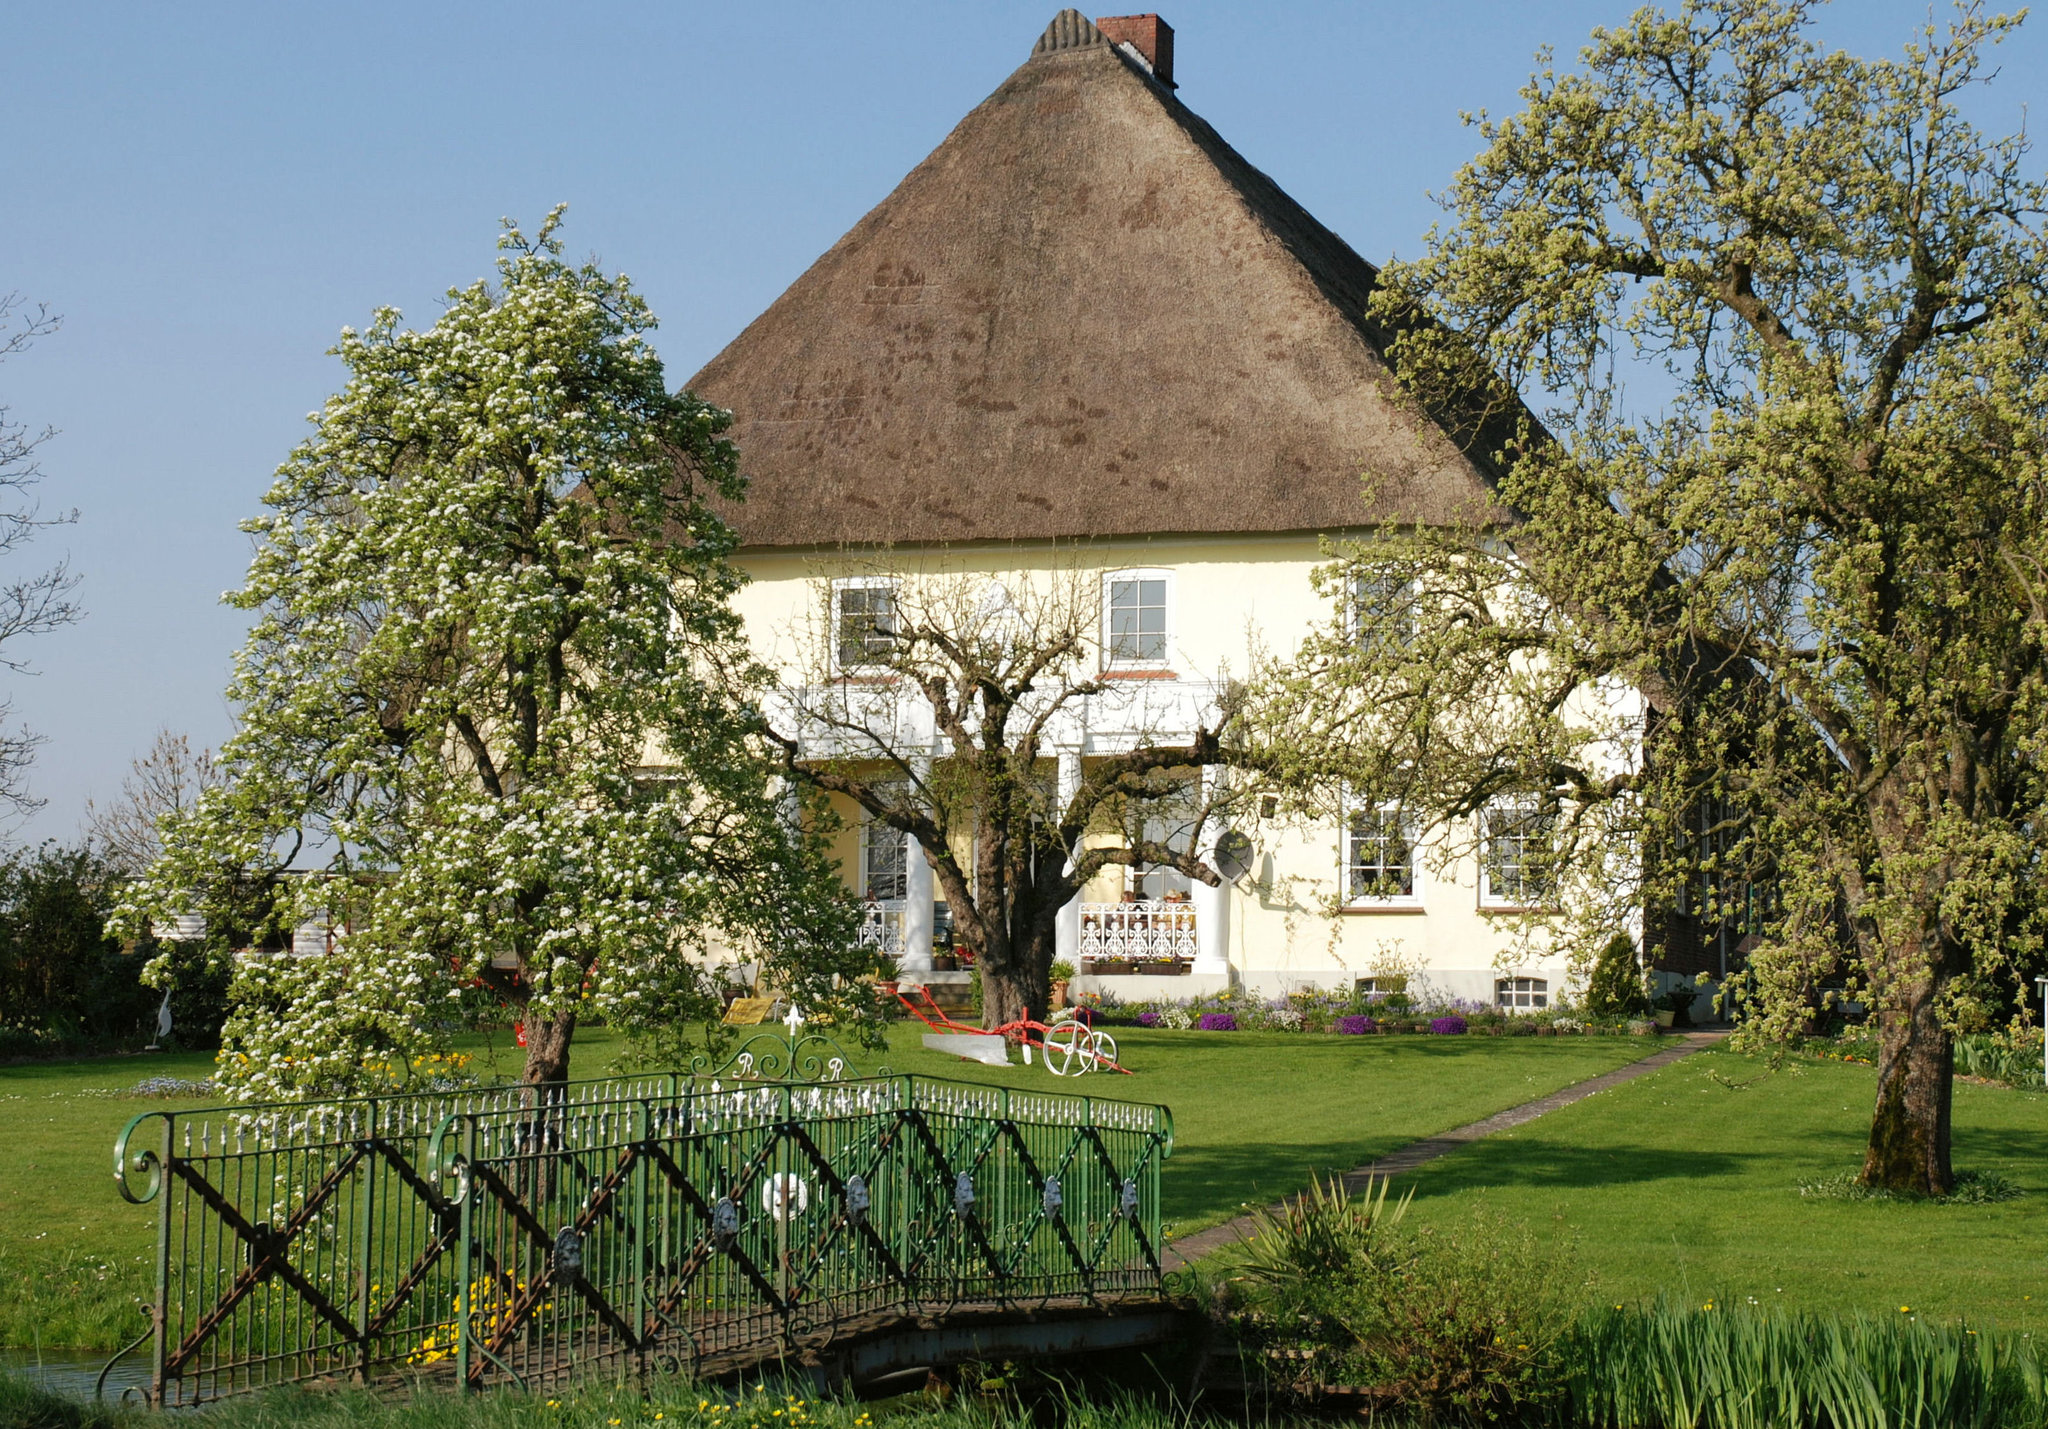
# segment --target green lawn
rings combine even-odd
[[[1472,1120],[1645,1055],[1653,1044],[1632,1039],[1354,1038],[1281,1034],[1119,1030],[1125,1060],[1139,1075],[1061,1081],[1039,1067],[992,1068],[925,1051],[915,1024],[901,1024],[885,1053],[855,1056],[859,1065],[1012,1085],[1167,1103],[1175,1113],[1177,1147],[1165,1174],[1166,1215],[1175,1234],[1202,1228],[1304,1184],[1311,1169],[1345,1169],[1409,1141]],[[111,1178],[111,1145],[118,1130],[136,1112],[168,1103],[121,1095],[147,1075],[205,1078],[212,1064],[205,1053],[0,1067],[0,1344],[103,1345],[127,1339],[141,1326],[133,1301],[145,1292],[156,1208],[128,1206],[116,1193]],[[573,1070],[580,1077],[601,1075],[618,1067],[620,1042],[601,1031],[580,1035]],[[515,1072],[517,1052],[501,1040],[495,1049],[475,1041],[476,1070]]]
[[[1955,1088],[1954,1139],[1957,1169],[1999,1173],[2027,1192],[2020,1200],[1986,1206],[1802,1199],[1797,1184],[1857,1170],[1875,1090],[1870,1067],[1801,1060],[1757,1081],[1763,1064],[1719,1049],[1689,1059],[1431,1163],[1396,1185],[1416,1187],[1413,1216],[1451,1221],[1480,1204],[1560,1238],[1614,1301],[1664,1294],[1698,1302],[1755,1300],[1807,1309],[1924,1313],[2048,1336],[2048,1094],[1964,1084]]]

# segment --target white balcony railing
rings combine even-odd
[[[1146,900],[1108,904],[1081,904],[1080,955],[1086,960],[1115,962],[1191,962],[1197,954],[1197,914],[1189,902]]]
[[[857,939],[861,946],[873,948],[900,960],[904,952],[904,937],[905,905],[902,900],[883,900],[866,903],[865,916]]]

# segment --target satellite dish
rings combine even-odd
[[[1214,858],[1216,869],[1224,878],[1234,881],[1244,876],[1251,869],[1254,850],[1252,842],[1248,835],[1238,830],[1225,830],[1218,838]]]

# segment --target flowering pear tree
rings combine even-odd
[[[742,493],[725,413],[664,387],[662,366],[644,338],[655,320],[625,279],[561,258],[557,210],[531,241],[508,223],[495,280],[450,292],[444,316],[420,333],[387,308],[336,348],[350,374],[268,491],[247,583],[227,600],[256,614],[229,688],[241,725],[219,752],[220,783],[162,823],[163,850],[121,910],[130,927],[196,910],[217,946],[284,947],[239,958],[221,1068],[243,1095],[308,1096],[389,1082],[386,1067],[408,1067],[478,987],[513,1005],[524,1029],[527,1084],[563,1081],[580,1018],[653,1036],[715,1009],[702,955],[713,941],[749,950],[806,1006],[830,1006],[834,975],[856,967],[850,906],[767,761],[753,699],[760,680],[728,600],[742,578],[728,560],[735,538],[705,502]],[[294,957],[290,931],[312,916],[337,928],[330,951]]]
[[[1341,562],[1353,586],[1398,594],[1399,639],[1384,621],[1314,644],[1272,697],[1271,711],[1324,710],[1291,728],[1296,759],[1450,821],[1519,795],[1563,809],[1560,828],[1605,829],[1640,852],[1639,887],[1652,923],[1686,908],[1741,931],[1750,952],[1744,1036],[1780,1043],[1804,1030],[1829,982],[1871,1009],[1881,1042],[1863,1178],[1869,1185],[1937,1195],[1950,1190],[1952,1035],[1971,1006],[2012,999],[2041,959],[2042,753],[2048,688],[2048,276],[2047,191],[2021,137],[1991,138],[1964,118],[1994,45],[2018,22],[1965,4],[1947,29],[1929,23],[1896,60],[1865,60],[1816,43],[1809,0],[1690,0],[1596,33],[1573,73],[1543,69],[1524,90],[1521,113],[1480,123],[1485,149],[1455,177],[1426,255],[1383,271],[1375,306],[1404,384],[1500,475],[1498,508],[1454,530],[1390,533]],[[1626,735],[1640,759],[1587,757]]]

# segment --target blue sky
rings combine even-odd
[[[69,0],[0,12],[0,287],[48,303],[65,317],[63,330],[0,369],[0,393],[20,419],[61,429],[44,451],[46,504],[82,512],[20,560],[71,556],[87,619],[26,648],[40,673],[11,683],[19,716],[48,737],[31,784],[49,803],[15,837],[73,837],[88,797],[107,798],[160,726],[215,744],[231,726],[220,692],[244,619],[217,599],[241,579],[249,547],[237,528],[341,372],[325,351],[339,328],[390,302],[424,326],[444,290],[487,273],[501,214],[534,224],[555,201],[569,202],[568,245],[632,276],[663,321],[655,340],[678,384],[739,331],[1027,56],[1055,1],[967,3],[535,4],[98,4]],[[1173,0],[1180,97],[1369,259],[1416,251],[1435,211],[1427,198],[1475,148],[1460,110],[1509,110],[1541,44],[1571,55],[1595,25],[1623,20],[1630,0],[1355,0],[1255,5]],[[2003,78],[1979,104],[1985,125],[2010,130],[2048,87],[2048,21],[2037,21],[2002,53]],[[1822,21],[1826,38],[1867,53],[1892,53],[1929,11],[1917,0],[1841,0]]]

